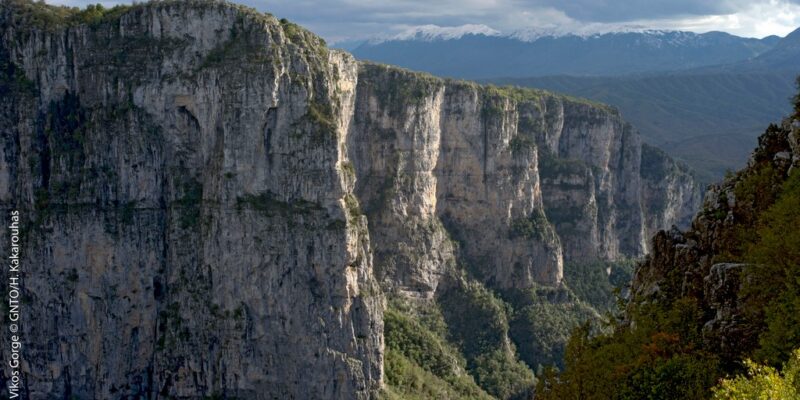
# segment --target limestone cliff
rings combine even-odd
[[[691,180],[666,173],[661,180],[641,176],[642,148],[636,132],[611,108],[543,92],[478,86],[355,61],[349,54],[328,50],[321,39],[291,23],[238,6],[212,1],[164,1],[107,10],[71,10],[15,0],[0,7],[1,114],[0,209],[23,211],[25,231],[24,323],[26,395],[32,398],[198,397],[219,395],[246,398],[370,398],[381,388],[383,369],[383,291],[392,291],[416,298],[433,298],[444,275],[463,268],[492,289],[517,289],[560,284],[563,261],[641,255],[653,223],[668,225],[683,218],[696,200]],[[666,205],[650,207],[646,189],[668,192]]]
[[[674,224],[681,229],[688,228],[702,202],[701,193],[695,182],[693,174],[686,166],[671,159],[661,150],[643,143],[642,148],[641,175],[642,179],[642,206],[646,215],[645,226],[647,233],[645,238],[649,241],[655,233]]]
[[[647,249],[647,238],[658,229],[676,224],[685,226],[700,200],[698,188],[690,174],[658,150],[645,151],[636,132],[610,107],[540,91],[487,87],[459,81],[444,80],[381,65],[361,64],[355,114],[348,147],[357,177],[356,194],[363,204],[369,221],[378,274],[383,282],[413,296],[431,297],[444,270],[455,263],[467,264],[483,281],[495,288],[529,287],[535,282],[553,285],[561,281],[563,263],[641,256]]]
[[[558,238],[544,215],[538,170],[537,155],[531,132],[518,132],[516,102],[488,89],[469,83],[449,82],[384,66],[365,64],[361,66],[350,150],[358,178],[356,188],[359,198],[365,204],[375,247],[376,265],[389,283],[432,295],[436,288],[438,277],[460,253],[486,283],[501,287],[529,287],[535,282],[554,284],[561,279],[562,257]],[[455,255],[451,239],[462,245]]]
[[[100,398],[169,396],[179,398],[225,395],[243,398],[367,398],[379,388],[382,374],[382,301],[373,276],[367,225],[352,194],[354,177],[341,172],[348,161],[344,147],[354,105],[357,65],[349,55],[327,51],[318,38],[292,25],[231,5],[207,2],[163,2],[134,7],[89,23],[33,24],[50,10],[29,3],[5,4],[2,8],[4,83],[15,95],[2,95],[3,143],[0,198],[4,211],[19,208],[26,219],[25,292],[29,299],[24,316],[26,390],[31,398]]]

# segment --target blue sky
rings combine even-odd
[[[392,36],[421,26],[456,27],[466,25],[475,25],[505,33],[510,33],[521,30],[556,29],[562,31],[611,30],[621,26],[637,26],[658,29],[675,29],[702,32],[717,30],[748,37],[761,37],[774,34],[783,36],[800,26],[800,0],[510,0],[240,0],[239,2],[296,22],[323,36],[330,42]],[[46,0],[50,3],[81,6],[92,3],[111,5],[131,1],[65,0]]]

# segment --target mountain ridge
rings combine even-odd
[[[761,127],[788,112],[787,99],[792,95],[791,86],[800,64],[800,30],[796,30],[783,38],[771,36],[760,39],[745,39],[718,32],[699,34],[683,32],[660,32],[656,34],[624,33],[584,37],[577,35],[561,36],[559,32],[534,32],[531,38],[542,38],[532,43],[511,40],[506,36],[469,35],[457,40],[427,42],[410,40],[389,42],[373,47],[365,45],[353,52],[358,57],[380,60],[440,75],[476,78],[482,82],[537,87],[613,104],[640,129],[648,143],[663,148],[671,155],[688,163],[705,182],[712,182],[743,165]],[[705,50],[699,56],[690,51],[693,42]],[[729,52],[730,41],[737,42],[738,50]],[[711,56],[714,51],[728,53]]]
[[[466,35],[481,36],[490,36],[515,39],[524,42],[532,42],[544,38],[577,37],[586,39],[599,37],[607,35],[612,36],[626,34],[640,34],[644,37],[665,37],[681,39],[696,43],[706,37],[727,37],[745,40],[755,40],[764,42],[769,45],[774,45],[783,38],[777,35],[769,35],[762,38],[758,38],[739,36],[722,31],[709,31],[701,33],[681,30],[650,28],[637,25],[628,25],[604,27],[589,25],[576,30],[565,27],[537,28],[528,28],[520,29],[509,32],[502,32],[484,24],[467,24],[455,26],[441,26],[433,24],[412,27],[396,34],[365,39],[361,39],[362,43],[375,45],[389,41],[446,41],[459,39]],[[355,38],[348,41],[356,41]]]
[[[367,42],[352,50],[356,58],[389,63],[449,77],[474,79],[478,78],[521,77],[561,74],[582,75],[615,75],[689,69],[711,65],[731,63],[752,58],[770,49],[777,42],[775,37],[760,39],[743,38],[721,32],[696,33],[681,31],[649,30],[631,30],[613,33],[572,33],[552,31],[521,31],[506,36],[496,32],[490,35],[471,33],[467,30],[455,34],[446,30],[455,28],[445,28],[441,36],[433,32],[419,34],[409,33],[371,43]],[[494,66],[486,63],[488,59],[505,61]]]

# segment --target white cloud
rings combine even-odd
[[[783,1],[771,0],[759,3],[753,3],[745,9],[726,15],[713,15],[680,19],[669,19],[637,21],[636,23],[660,29],[677,29],[697,32],[722,31],[741,36],[750,37],[763,37],[771,35],[783,36],[800,27],[800,5]]]
[[[428,35],[459,35],[461,30],[471,30],[479,26],[487,32],[499,31],[508,34],[519,30],[596,31],[612,30],[616,27],[634,25],[657,29],[675,29],[702,32],[717,30],[750,37],[761,37],[774,34],[783,36],[800,26],[800,0],[539,0],[260,0],[234,0],[291,20],[307,27],[332,42],[363,38],[383,38],[409,33]],[[47,0],[52,3],[82,5],[99,2],[97,0]],[[126,3],[131,1],[100,0],[103,4]]]

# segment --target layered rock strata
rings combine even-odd
[[[446,273],[463,268],[492,288],[507,289],[560,284],[564,261],[642,255],[654,219],[665,225],[681,220],[695,200],[691,180],[666,173],[662,179],[642,178],[642,147],[635,131],[608,107],[538,91],[483,87],[356,61],[348,54],[327,49],[321,39],[291,23],[241,7],[214,1],[165,1],[112,9],[77,11],[14,0],[0,7],[1,112],[0,205],[5,216],[14,208],[23,213],[24,279],[25,394],[30,398],[198,397],[219,395],[246,398],[371,398],[383,384],[382,292],[391,291],[415,298],[432,298]],[[646,192],[660,190],[674,197],[654,208]]]

